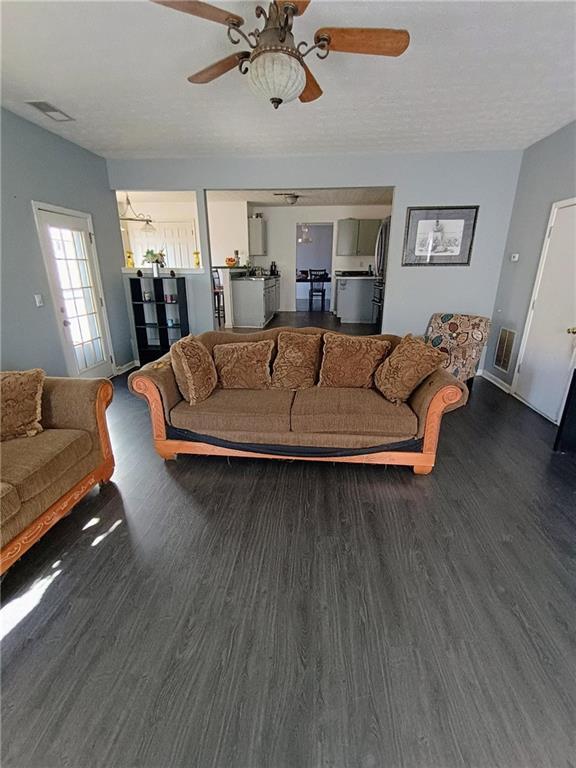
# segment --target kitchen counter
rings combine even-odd
[[[374,284],[377,279],[375,275],[358,275],[356,276],[336,276],[336,287],[335,300],[333,304],[333,311],[342,323],[373,323],[375,315],[373,300]]]
[[[376,279],[376,275],[368,276],[342,276],[336,275],[336,280],[372,280]]]
[[[280,274],[276,275],[256,276],[248,276],[236,277],[232,276],[232,282],[245,281],[261,281],[274,280],[280,278]]]

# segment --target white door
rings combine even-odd
[[[569,200],[554,204],[544,245],[530,310],[519,354],[519,362],[512,386],[513,393],[551,421],[559,423],[576,357],[576,200]]]
[[[112,376],[114,372],[100,280],[92,232],[90,215],[70,211],[62,212],[38,203],[33,203],[41,245],[46,265],[54,305],[60,328],[60,332],[69,375],[90,378]]]

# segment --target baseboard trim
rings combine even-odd
[[[115,370],[114,374],[115,376],[120,375],[134,368],[139,367],[139,361],[133,360],[128,363],[121,366],[115,366]]]
[[[511,393],[511,386],[494,375],[483,369],[478,371],[478,374],[505,392],[509,394]]]

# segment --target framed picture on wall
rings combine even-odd
[[[409,207],[407,212],[402,265],[407,266],[466,266],[470,264],[473,242],[479,206],[462,206],[460,207]]]

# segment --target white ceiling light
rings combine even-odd
[[[294,55],[289,49],[264,49],[252,58],[248,74],[249,83],[254,92],[265,97],[277,108],[280,104],[292,101],[300,96],[306,84],[306,73],[299,57]]]

